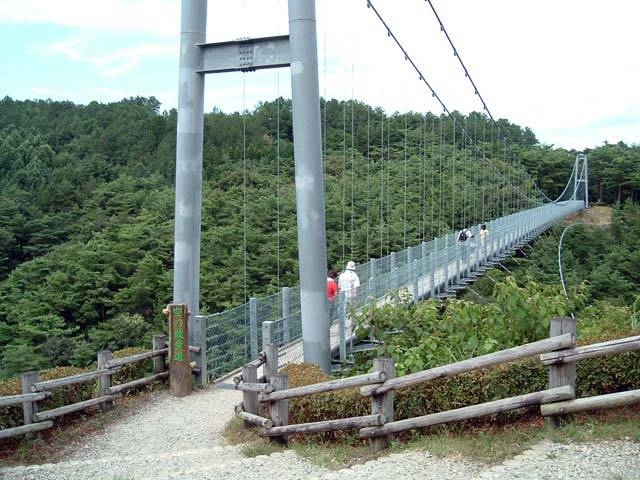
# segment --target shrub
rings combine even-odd
[[[153,359],[148,359],[146,360],[125,365],[124,365],[121,370],[112,377],[112,384],[118,384],[125,383],[151,375],[153,371]],[[113,358],[122,358],[142,353],[149,350],[141,347],[131,347],[113,352]]]
[[[352,388],[336,391],[317,394],[294,398],[289,400],[289,423],[294,424],[336,419],[370,414],[370,399],[361,396],[358,388]],[[332,378],[324,373],[318,366],[307,364],[289,364],[281,370],[288,375],[290,388],[322,382]],[[350,441],[355,439],[353,432],[337,431],[320,434],[298,436],[296,438],[302,441],[333,441],[337,440]]]

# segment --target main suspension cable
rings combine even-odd
[[[515,154],[515,153],[509,145],[507,138],[493,116],[475,83],[472,78],[457,49],[453,43],[438,14],[431,0],[426,0],[437,20],[441,30],[449,43],[465,74],[472,86],[475,94],[479,99],[482,104],[484,110],[495,125],[506,146],[509,148],[510,153]],[[539,187],[534,179],[530,175],[521,163],[518,161],[528,179],[533,183],[535,189],[539,191],[545,198],[551,202],[555,202],[545,194]]]
[[[407,60],[418,74],[420,80],[427,86],[431,93],[432,97],[436,99],[443,109],[445,113],[451,117],[456,128],[460,130],[462,134],[472,140],[468,134],[459,123],[455,117],[431,85],[418,67],[409,55],[407,51],[392,31],[386,22],[372,3],[371,0],[367,0],[367,7],[371,9],[385,28],[388,36],[392,38],[404,55],[406,62]],[[483,151],[479,151],[483,158],[496,172],[506,183],[508,181],[491,160],[487,157]],[[520,195],[536,203],[544,203],[537,199],[528,197],[521,189],[514,186]],[[472,141],[474,148],[479,150],[479,146]]]

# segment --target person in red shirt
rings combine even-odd
[[[338,275],[335,269],[329,269],[327,273],[327,297],[329,304],[329,319],[333,321],[336,317],[338,300],[337,302],[339,291],[338,283],[336,279]]]
[[[337,277],[337,272],[333,269],[329,269],[327,275],[327,297],[329,301],[334,301],[337,296],[339,292],[338,284],[336,279]]]

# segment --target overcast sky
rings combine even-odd
[[[576,149],[617,142],[640,143],[640,27],[640,2],[629,0],[431,0],[493,115],[531,128],[542,143]],[[156,96],[165,110],[176,106],[180,11],[180,0],[0,0],[0,95],[19,99],[48,98],[85,104],[93,100],[108,102],[131,96]],[[320,89],[322,96],[363,100],[392,112],[409,110],[442,112],[363,0],[317,0]],[[425,0],[372,0],[448,108],[466,112],[482,109]],[[209,0],[207,41],[220,41],[288,33],[286,0]],[[246,74],[236,73],[206,76],[206,112],[215,106],[229,112],[250,108],[258,101],[290,95],[288,68]]]

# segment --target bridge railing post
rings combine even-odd
[[[414,255],[411,247],[406,248],[405,264],[403,269],[404,273],[400,281],[403,286],[406,285],[412,284],[412,275]]]
[[[430,297],[433,298],[435,297],[436,286],[435,283],[435,256],[434,252],[430,252],[429,255],[429,264],[430,286]]]
[[[250,359],[256,359],[258,352],[258,322],[257,303],[257,299],[252,296],[249,300],[249,329],[250,351]]]
[[[207,316],[197,315],[193,317],[192,327],[188,332],[190,337],[189,344],[200,349],[196,352],[190,352],[190,359],[195,362],[199,372],[196,376],[196,381],[201,385],[206,385],[208,381],[207,363],[206,356],[206,336]]]
[[[459,242],[455,242],[455,261],[456,265],[455,270],[455,280],[451,283],[460,283],[461,279],[462,260],[463,252],[467,245],[464,245]]]
[[[421,245],[421,271],[420,276],[422,277],[426,276],[428,270],[427,268],[430,257],[429,256],[428,245],[426,241],[423,241]],[[426,292],[424,292],[425,294],[426,296]]]
[[[434,294],[431,296],[435,296],[436,289],[439,293],[438,285],[435,284],[438,282],[436,275],[437,270],[438,271],[440,263],[440,247],[439,242],[440,244],[439,238],[433,238],[433,246],[431,254],[432,256],[430,263],[430,268],[432,272],[431,276],[434,287]]]
[[[289,321],[290,317],[290,313],[291,291],[289,287],[282,287],[282,321],[283,337],[283,341],[286,346],[290,341],[290,325]]]
[[[480,231],[481,233],[480,227],[476,225],[475,232],[476,230],[475,237],[475,248],[474,271],[478,271],[480,267],[481,261],[481,255],[482,255],[481,251],[482,247],[481,236]]]
[[[448,247],[444,246],[446,247],[443,250],[443,272],[444,276],[443,287],[443,291],[447,291],[449,284],[449,256]]]
[[[399,278],[397,266],[397,261],[396,254],[395,252],[391,252],[390,257],[390,264],[392,283],[392,288],[396,290],[399,288]]]
[[[347,305],[346,303],[345,292],[341,291],[339,294],[339,329],[338,333],[339,337],[339,352],[340,360],[343,361],[346,359],[346,309]]]
[[[261,326],[262,332],[262,350],[264,351],[265,347],[270,344],[276,344],[275,337],[274,332],[275,334],[275,322],[271,321],[264,321]]]
[[[413,262],[413,303],[415,304],[419,302],[420,298],[419,284],[420,274],[419,268],[420,262],[418,259],[414,259]]]

